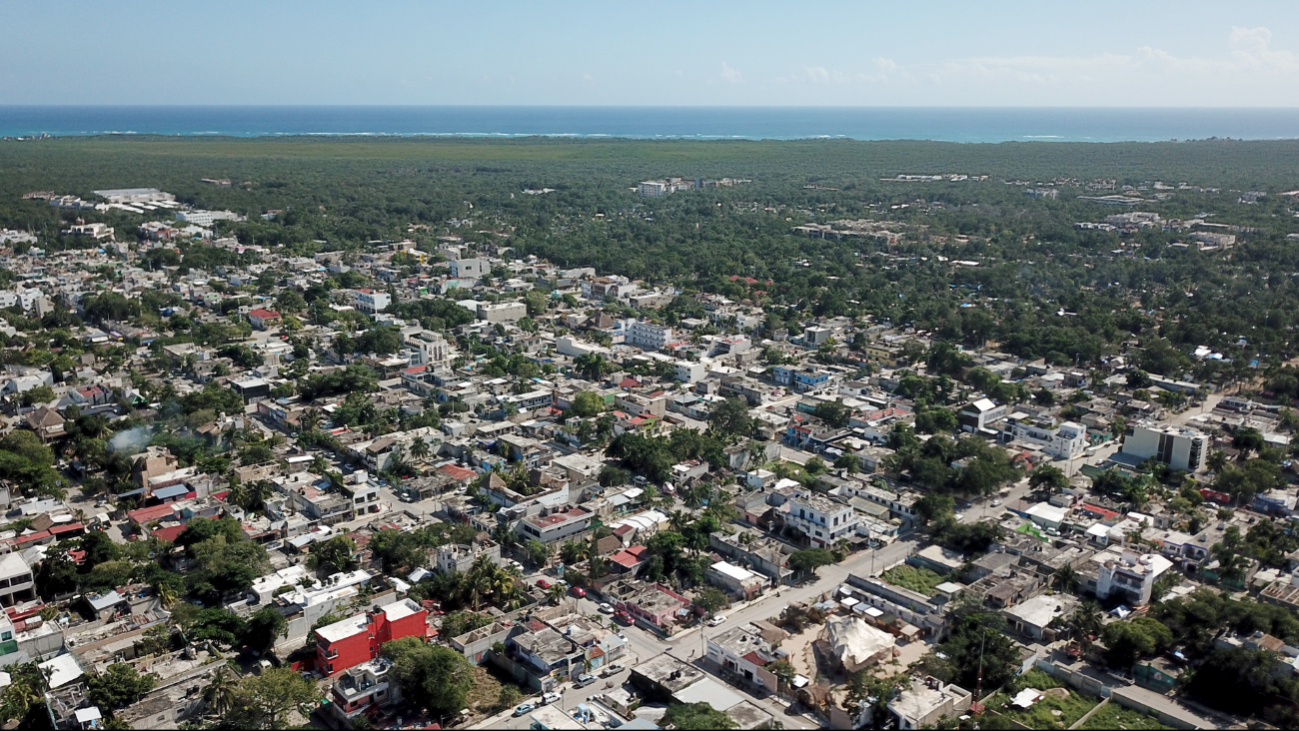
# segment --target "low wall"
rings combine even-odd
[[[1173,715],[1163,709],[1157,708],[1132,695],[1127,694],[1123,689],[1115,688],[1110,696],[1112,700],[1120,705],[1151,717],[1168,726],[1181,729],[1196,729],[1202,727],[1197,721],[1180,715]]]
[[[1041,658],[1034,663],[1037,668],[1056,678],[1065,682],[1072,687],[1080,691],[1103,698],[1109,698],[1111,690],[1101,680],[1070,669]]]

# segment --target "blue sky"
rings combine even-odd
[[[1206,2],[1201,0],[1062,3],[984,0],[951,2],[446,2],[143,2],[81,3],[0,1],[0,12],[9,31],[0,47],[0,104],[417,104],[970,106],[1299,106],[1299,1]]]

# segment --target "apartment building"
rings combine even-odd
[[[964,432],[979,432],[990,429],[990,425],[1006,416],[1006,406],[996,404],[989,399],[985,398],[973,401],[962,408],[958,415],[958,422]]]
[[[387,642],[413,636],[426,639],[428,635],[427,612],[409,598],[386,605],[374,607],[369,611],[315,630],[317,642],[317,669],[328,676],[373,660],[379,657],[381,646]]]
[[[421,331],[405,339],[411,354],[410,361],[412,366],[444,364],[450,357],[450,346],[447,340],[439,333],[428,331]]]
[[[795,367],[777,366],[772,369],[772,378],[778,384],[785,386],[798,393],[803,393],[821,388],[830,384],[833,375],[829,372],[816,369],[802,369]]]
[[[1141,422],[1130,426],[1123,441],[1121,452],[1140,460],[1155,458],[1175,470],[1193,472],[1200,469],[1209,447],[1209,437],[1198,430],[1150,422]]]
[[[19,553],[8,553],[0,557],[0,605],[9,606],[35,598],[33,574],[27,563]]]
[[[515,526],[516,531],[524,541],[535,539],[545,544],[552,544],[562,541],[586,531],[590,526],[594,515],[580,508],[573,507],[565,511],[523,518]]]
[[[520,302],[504,302],[492,304],[478,304],[476,313],[477,319],[483,321],[491,323],[516,323],[527,316],[526,304]]]
[[[478,258],[468,258],[449,261],[450,276],[457,279],[478,279],[490,273],[490,264],[487,260]]]
[[[805,490],[796,490],[788,503],[788,510],[784,515],[786,524],[802,533],[809,543],[816,547],[831,547],[837,539],[848,537],[855,533],[858,520],[856,513],[849,505],[838,503],[823,495]]]
[[[189,210],[191,211],[177,211],[174,218],[178,221],[204,227],[210,227],[217,221],[241,221],[244,217],[230,211]]]
[[[95,195],[102,197],[114,204],[130,204],[147,203],[151,204],[168,203],[175,201],[175,195],[166,193],[154,188],[131,188],[129,189],[113,189],[93,191]]]
[[[690,361],[678,361],[674,363],[674,376],[677,381],[688,384],[694,384],[704,380],[707,374],[707,368],[704,364]]]
[[[1137,554],[1132,551],[1110,548],[1092,558],[1100,564],[1095,594],[1103,599],[1118,593],[1130,606],[1142,606],[1150,602],[1154,582],[1173,565],[1169,559],[1157,554]]]
[[[647,350],[661,350],[674,340],[673,328],[649,322],[638,321],[632,323],[628,329],[625,341],[627,344]]]
[[[1045,454],[1064,459],[1071,459],[1082,455],[1088,444],[1086,427],[1073,422],[1065,422],[1057,426],[1049,422],[1026,418],[1017,418],[1012,415],[1007,426],[1010,435],[1012,439],[1040,447]]]
[[[366,288],[353,291],[353,304],[359,310],[370,315],[385,311],[391,303],[391,298],[389,294]]]

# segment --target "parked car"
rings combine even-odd
[[[521,716],[533,711],[536,707],[531,703],[524,703],[515,708],[513,715],[517,717]]]
[[[725,615],[717,615],[710,618],[707,622],[707,626],[714,627],[726,622],[727,618]]]
[[[547,589],[551,588],[552,584],[546,579],[543,578],[536,581],[536,586],[542,589]]]
[[[1002,501],[998,499],[999,500],[993,500],[990,504],[991,507],[998,507],[1002,505]]]
[[[630,614],[625,611],[619,611],[614,613],[613,618],[615,621],[628,626],[633,623],[633,619]]]
[[[615,663],[604,668],[600,674],[600,677],[605,678],[615,675],[624,669],[622,665]]]
[[[581,688],[596,682],[596,677],[591,674],[587,673],[578,676],[574,682],[574,687]]]
[[[585,591],[582,587],[574,586],[570,589],[570,593],[574,596],[578,598],[583,598],[587,595]]]
[[[601,603],[598,607],[598,612],[606,614],[610,614],[614,613],[614,608],[610,604],[606,603]]]
[[[546,705],[558,701],[561,697],[559,693],[551,691],[543,694],[541,698],[541,704]]]

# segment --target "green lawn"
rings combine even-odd
[[[1125,729],[1130,731],[1135,730],[1156,730],[1173,728],[1162,724],[1153,718],[1117,704],[1112,701],[1100,709],[1079,728],[1084,729]]]
[[[895,585],[914,591],[928,597],[935,593],[937,585],[945,582],[946,578],[928,569],[902,564],[885,571],[882,576],[884,580]]]
[[[1085,715],[1100,702],[1100,698],[1082,694],[1071,688],[1066,688],[1069,692],[1068,698],[1057,698],[1049,695],[1026,710],[1007,705],[1016,691],[1009,694],[1000,692],[990,697],[985,705],[988,709],[996,711],[1006,717],[1035,729],[1066,729]],[[1042,691],[1065,686],[1058,680],[1038,669],[1033,669],[1018,678],[1013,684],[1015,688],[1033,688]],[[1058,716],[1052,711],[1060,711]]]

